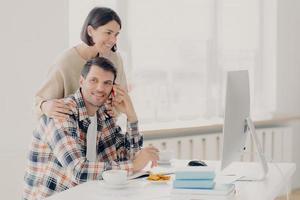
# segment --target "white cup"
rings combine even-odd
[[[159,161],[168,162],[172,159],[173,155],[173,152],[172,151],[162,150],[163,151],[159,151]]]
[[[102,177],[106,183],[107,182],[109,184],[114,185],[118,185],[125,184],[127,180],[127,171],[125,170],[107,170],[102,173]]]

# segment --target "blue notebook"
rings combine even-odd
[[[173,181],[173,187],[179,189],[177,188],[188,189],[213,189],[215,184],[216,183],[212,180],[177,180],[177,179]]]
[[[179,180],[182,179],[186,180],[187,179],[192,180],[203,179],[208,180],[206,179],[211,180],[215,178],[215,173],[214,169],[207,167],[196,167],[198,168],[192,167],[193,168],[188,167],[183,169],[175,171],[175,178]]]
[[[233,184],[220,184],[216,183],[213,189],[191,189],[173,188],[171,192],[171,194],[180,194],[185,195],[183,194],[196,195],[210,195],[217,196],[215,195],[225,196],[231,194],[235,189],[235,185]]]

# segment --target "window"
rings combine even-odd
[[[133,100],[141,125],[145,129],[160,129],[167,123],[167,127],[189,126],[202,120],[222,119],[224,110],[225,78],[227,70],[248,69],[250,73],[252,105],[252,115],[256,116],[272,112],[275,108],[274,91],[276,48],[276,6],[274,1],[270,0],[265,1],[259,0],[191,0],[187,1],[177,0],[143,0],[99,1],[70,1],[70,37],[77,40],[83,20],[90,9],[95,6],[109,6],[118,12],[122,19],[123,25],[118,45],[123,58]],[[79,21],[77,14],[80,10],[84,14]]]

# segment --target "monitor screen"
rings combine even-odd
[[[221,167],[222,173],[230,175],[236,175],[240,177],[239,180],[260,180],[264,179],[268,171],[268,166],[265,158],[264,157],[262,149],[256,133],[254,125],[250,117],[250,100],[249,77],[247,70],[241,70],[239,71],[232,71],[228,72],[227,77],[226,93],[225,114],[223,130],[223,141]],[[259,163],[256,163],[252,169],[244,169],[242,163],[239,163],[244,152],[247,137],[247,133],[252,138],[254,147],[257,153],[259,159]]]
[[[221,169],[223,169],[231,163],[235,161],[240,161],[241,155],[244,149],[246,141],[247,132],[247,128],[245,120],[249,117],[250,113],[250,99],[249,78],[247,70],[242,70],[238,71],[229,71],[227,74],[226,95],[225,110],[225,114],[223,130],[223,140]]]

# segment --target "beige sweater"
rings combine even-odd
[[[34,108],[37,118],[40,118],[42,114],[41,108],[40,108],[42,101],[46,100],[55,99],[59,99],[67,96],[74,93],[79,87],[79,83],[80,73],[83,66],[86,62],[78,53],[74,47],[65,51],[54,63],[50,68],[48,75],[46,79],[43,83],[40,88],[37,92],[35,96],[35,104]],[[121,85],[127,89],[127,83],[124,71],[123,66],[122,60],[119,54],[112,52],[107,56],[104,56],[113,62],[117,69],[117,76],[116,83]]]

